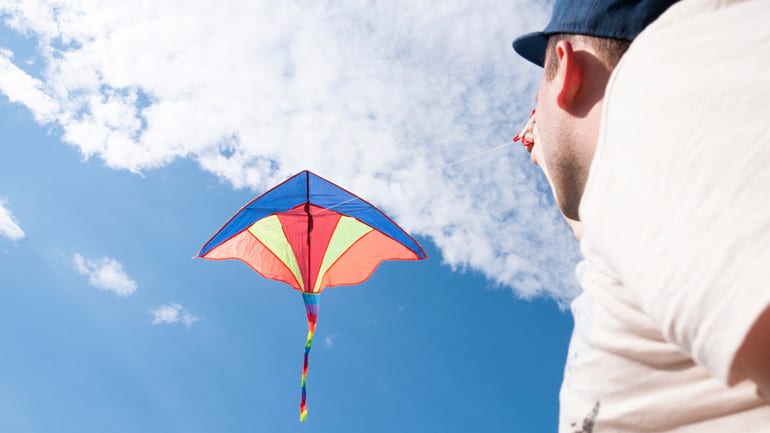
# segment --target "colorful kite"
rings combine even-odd
[[[309,353],[317,321],[320,294],[326,287],[359,284],[366,280],[383,260],[421,260],[427,257],[421,246],[409,235],[378,209],[355,195],[308,171],[302,171],[250,202],[234,215],[203,247],[198,256],[205,259],[218,260],[236,259],[244,262],[263,277],[284,282],[302,293],[307,315],[309,331],[304,351],[304,364],[301,383],[300,419],[303,423],[307,415],[306,400],[306,381]]]

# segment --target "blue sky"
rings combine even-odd
[[[563,308],[576,292],[572,268],[579,255],[540,175],[519,146],[501,146],[515,134],[531,108],[538,71],[511,55],[510,38],[544,24],[546,5],[515,2],[499,11],[492,2],[470,6],[457,1],[433,9],[426,3],[299,7],[265,3],[241,11],[249,20],[279,23],[260,28],[242,50],[221,57],[217,49],[243,37],[238,11],[168,10],[143,2],[138,16],[115,5],[92,5],[84,15],[69,4],[0,2],[0,286],[0,346],[0,432],[159,432],[266,431],[548,432],[556,430],[559,385],[572,321]],[[430,257],[428,261],[384,263],[364,285],[328,289],[323,296],[308,380],[308,423],[298,424],[299,383],[306,326],[301,296],[284,285],[262,279],[241,263],[192,260],[202,244],[241,206],[269,186],[306,167],[380,206],[421,242]],[[197,25],[210,33],[203,38],[186,30]],[[160,32],[171,21],[177,26],[165,39]]]

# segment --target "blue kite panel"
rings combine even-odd
[[[211,240],[204,245],[198,256],[202,256],[250,226],[264,217],[291,209],[307,201],[307,176],[306,171],[297,174],[251,201],[233,216],[214,236]]]
[[[348,216],[353,217],[394,239],[411,250],[421,259],[427,257],[419,244],[408,234],[374,206],[353,194],[309,171],[309,180],[310,203],[320,207],[327,208]]]

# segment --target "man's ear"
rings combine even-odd
[[[556,76],[557,83],[557,103],[559,107],[568,112],[573,112],[576,108],[577,101],[576,98],[583,82],[583,77],[584,69],[576,55],[570,42],[566,40],[560,40],[557,44],[555,48],[558,64],[558,68]]]

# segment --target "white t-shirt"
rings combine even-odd
[[[733,365],[734,356],[755,319],[770,305],[770,0],[686,0],[674,5],[637,38],[614,71],[607,88],[599,141],[580,209],[584,230],[581,246],[585,260],[577,268],[584,292],[572,304],[575,323],[561,394],[560,433],[710,432],[729,433],[770,432],[770,405],[758,397],[756,385]]]

